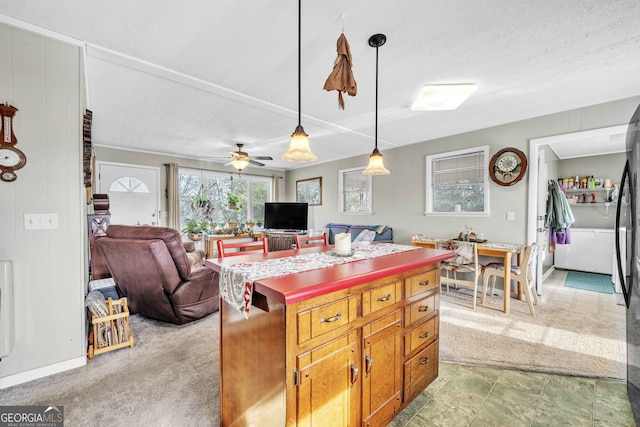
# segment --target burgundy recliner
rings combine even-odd
[[[184,247],[180,233],[172,228],[148,226],[109,225],[105,236],[96,240],[96,244],[103,256],[116,284],[118,293],[127,298],[130,313],[138,313],[143,316],[177,324],[183,324],[205,317],[219,309],[219,289],[218,282],[214,277],[214,271],[206,267],[192,267]]]

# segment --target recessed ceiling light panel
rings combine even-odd
[[[441,84],[437,85],[424,85],[411,107],[411,111],[455,110],[469,97],[477,90],[477,85],[473,84]]]

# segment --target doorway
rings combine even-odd
[[[159,205],[159,168],[143,166],[105,162],[97,162],[98,177],[97,184],[97,193],[108,194],[111,217],[110,224],[137,225],[159,225],[160,212]]]
[[[544,235],[541,230],[540,219],[546,208],[540,205],[546,202],[546,194],[540,194],[546,190],[547,165],[544,154],[540,157],[540,152],[543,147],[548,146],[554,151],[559,150],[570,151],[566,156],[573,158],[609,154],[625,150],[625,141],[628,124],[621,125],[585,131],[564,134],[530,140],[529,159],[532,166],[529,172],[528,203],[527,238],[528,242],[536,242],[547,250],[539,250],[535,277],[537,293],[542,296],[542,284],[545,277],[552,272],[552,268],[547,271],[543,271],[543,260],[552,255],[548,252],[547,241],[540,241]]]

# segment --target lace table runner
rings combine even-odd
[[[354,255],[347,257],[334,255],[329,251],[317,253],[303,254],[280,258],[276,258],[263,261],[258,261],[239,263],[222,268],[219,283],[221,297],[248,319],[255,280],[270,278],[328,267],[341,264],[412,250],[419,249],[415,246],[409,246],[387,243],[379,243],[360,247],[353,247]]]
[[[481,245],[486,248],[507,249],[514,250],[519,249],[523,246],[518,244],[502,243],[486,243],[486,244]]]

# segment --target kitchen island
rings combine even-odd
[[[453,252],[415,247],[395,253],[287,275],[257,279],[253,284],[252,306],[248,318],[224,300],[220,304],[221,425],[336,426],[385,426],[438,376],[439,287],[439,263],[453,256]],[[221,274],[236,265],[250,263],[260,270],[260,263],[279,258],[325,252],[331,247],[316,247],[262,254],[207,260],[206,265]]]

